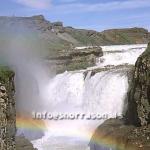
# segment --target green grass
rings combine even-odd
[[[14,74],[14,72],[9,69],[9,68],[4,66],[0,66],[0,82],[4,83],[8,81],[10,77],[12,77]]]

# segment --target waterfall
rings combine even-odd
[[[36,147],[40,150],[89,150],[88,144],[91,137],[96,127],[109,118],[114,118],[122,115],[124,105],[124,101],[128,88],[128,82],[127,71],[131,68],[128,66],[134,64],[137,58],[145,49],[146,45],[129,45],[123,46],[108,46],[102,47],[104,52],[104,56],[97,59],[97,66],[83,70],[78,71],[66,72],[57,75],[48,82],[41,92],[42,97],[45,104],[45,110],[51,113],[76,114],[84,114],[88,115],[83,119],[65,120],[44,120],[47,127],[47,130],[44,137],[38,140],[32,141],[35,147]],[[96,119],[95,118],[89,119],[88,118],[90,114],[95,115],[107,116],[106,118]],[[97,73],[93,75],[92,70],[96,68],[101,68],[102,70]],[[122,65],[118,67],[118,65]]]

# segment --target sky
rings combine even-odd
[[[58,21],[62,21],[65,26],[72,26],[76,28],[92,29],[94,30],[101,31],[107,29],[117,28],[138,27],[143,27],[150,30],[150,0],[0,0],[0,16],[30,16],[42,14],[45,18],[51,22]]]

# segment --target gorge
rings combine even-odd
[[[89,150],[108,150],[113,146],[115,150],[123,150],[118,146],[121,140],[121,146],[127,143],[131,131],[134,130],[136,136],[143,137],[140,132],[144,131],[144,139],[146,138],[145,146],[138,142],[138,148],[145,150],[149,149],[149,130],[144,126],[149,124],[149,49],[145,52],[150,36],[148,30],[141,28],[121,29],[117,29],[99,32],[89,30],[77,29],[70,27],[64,27],[61,22],[56,22],[52,23],[48,21],[42,16],[35,16],[31,17],[0,17],[1,34],[0,41],[0,61],[2,65],[6,65],[15,71],[16,104],[17,116],[17,136],[16,141],[18,150],[32,150],[33,146],[40,150]],[[38,112],[63,113],[98,114],[107,116],[107,118],[96,120],[56,120],[32,120],[32,111]],[[132,140],[135,140],[134,145],[139,139],[131,134]],[[13,119],[12,127],[15,125],[15,112],[13,112]],[[125,124],[139,126],[139,128],[133,127],[129,128]],[[13,137],[13,143],[14,139],[14,127],[9,138]],[[134,72],[134,64],[139,56],[138,60]],[[121,118],[121,120],[115,119],[105,120],[111,118]],[[22,133],[27,138],[26,140],[22,137]],[[95,143],[95,136],[99,143]],[[8,149],[14,150],[14,146]],[[124,119],[124,115],[126,119],[124,126]],[[32,143],[31,145],[27,139],[29,139]],[[114,142],[109,144],[109,140]],[[1,92],[3,97],[3,88]]]

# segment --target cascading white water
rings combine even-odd
[[[145,44],[141,45],[133,45],[117,46],[106,46],[102,47],[104,54],[104,56],[100,58],[99,59],[97,63],[98,66],[103,67],[109,65],[119,65],[127,63],[128,64],[134,64],[136,61],[139,55],[144,51],[147,46],[148,45]]]
[[[69,113],[92,114],[101,114],[101,116],[106,115],[110,118],[114,118],[117,115],[122,115],[124,103],[124,99],[128,88],[128,80],[126,72],[127,68],[123,68],[115,69],[115,67],[112,67],[107,70],[92,75],[90,70],[85,76],[85,70],[79,71],[69,72],[65,72],[62,74],[57,75],[57,76],[50,80],[42,91],[41,95],[42,94],[45,105],[45,110],[52,113]],[[89,120],[85,119],[69,120],[45,121],[48,128],[43,138],[32,142],[39,150],[87,150],[89,141],[92,134],[98,125],[102,123],[105,119],[100,120]],[[145,49],[147,45],[134,45],[132,46],[112,46],[102,47],[104,51],[104,55],[97,64],[97,67],[104,67],[108,65],[121,65],[125,63],[134,64],[137,58]]]

